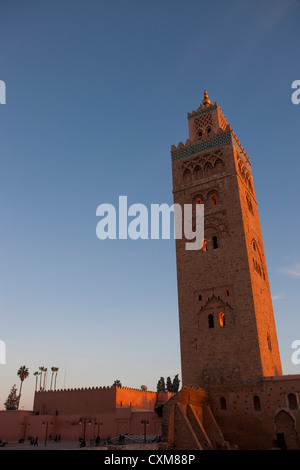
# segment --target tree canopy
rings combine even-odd
[[[7,411],[8,410],[16,410],[18,409],[19,397],[17,394],[17,388],[15,383],[12,387],[10,392],[4,405]]]

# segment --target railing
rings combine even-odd
[[[135,444],[137,443],[142,444],[147,443],[147,444],[155,442],[160,442],[161,438],[161,436],[157,434],[150,434],[146,435],[146,440],[144,435],[126,435],[122,434],[119,436],[117,436],[113,438],[110,438],[104,441],[101,440],[98,444],[98,445],[96,443],[96,439],[91,439],[90,442],[90,446],[95,446],[95,445],[100,446],[119,445],[124,445]]]

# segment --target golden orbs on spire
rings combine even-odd
[[[211,103],[211,102],[208,97],[208,95],[205,89],[204,92],[204,98],[202,102],[203,105],[210,105]]]

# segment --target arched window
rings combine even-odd
[[[297,398],[295,394],[293,393],[289,393],[288,396],[288,402],[289,410],[296,410],[298,409]]]
[[[218,247],[218,241],[217,236],[213,236],[212,240],[213,242],[213,249],[217,249]]]
[[[194,169],[193,176],[194,174],[194,177],[196,180],[202,178],[202,170],[200,166],[198,164]]]
[[[204,169],[204,176],[207,177],[211,176],[212,174],[212,167],[210,163],[206,163]]]
[[[214,207],[215,206],[217,202],[216,197],[215,193],[214,195],[213,193],[211,196],[211,203]]]
[[[225,314],[222,312],[219,313],[219,318],[220,326],[223,327],[225,326]]]
[[[209,126],[207,129],[207,134],[208,136],[211,132],[211,128]]]
[[[192,178],[191,172],[187,169],[186,169],[183,174],[183,179],[185,184],[190,182]]]
[[[249,211],[253,214],[254,214],[253,209],[253,207],[251,201],[248,197],[247,195],[246,197]]]
[[[207,241],[205,238],[203,241],[202,250],[203,252],[207,251]]]
[[[268,348],[271,352],[272,351],[272,347],[270,335],[268,333],[267,335],[267,340]]]
[[[223,410],[227,410],[227,405],[225,397],[220,397],[219,401],[220,409]]]
[[[212,314],[209,314],[208,317],[208,324],[209,328],[214,328],[214,319]]]
[[[253,397],[253,401],[254,411],[261,411],[261,408],[260,399],[257,395]]]

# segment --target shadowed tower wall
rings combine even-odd
[[[202,104],[197,110],[188,114],[189,136],[187,142],[171,147],[174,203],[195,205],[204,203],[204,245],[202,250],[185,250],[185,239],[176,239],[176,247],[179,313],[182,372],[183,386],[203,386],[245,383],[259,380],[264,376],[282,375],[282,371],[261,230],[257,204],[249,159],[217,103],[211,104],[205,92]]]

